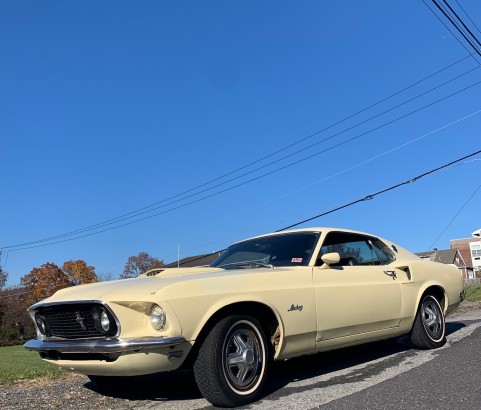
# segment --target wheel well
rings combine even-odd
[[[191,368],[200,348],[203,341],[216,323],[225,317],[238,314],[254,316],[259,321],[265,332],[268,340],[272,342],[274,352],[276,347],[276,341],[279,342],[277,330],[279,325],[278,321],[273,311],[267,306],[258,302],[240,302],[225,306],[213,314],[206,323],[197,337],[193,347],[181,368]]]
[[[431,286],[425,290],[421,298],[421,300],[422,300],[424,296],[428,294],[434,296],[442,307],[443,311],[445,311],[445,294],[443,289],[439,286]]]

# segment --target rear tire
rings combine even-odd
[[[215,406],[224,407],[232,407],[244,405],[256,400],[260,397],[267,376],[270,358],[270,349],[266,339],[265,332],[258,320],[253,317],[245,315],[232,315],[219,321],[208,334],[201,346],[194,364],[194,374],[199,389],[204,397]]]
[[[422,298],[410,336],[413,344],[418,347],[424,349],[431,349],[438,348],[444,345],[446,341],[445,334],[445,320],[443,311],[438,301],[433,295],[427,294]]]

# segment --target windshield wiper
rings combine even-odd
[[[255,265],[257,266],[264,267],[272,269],[276,268],[274,266],[274,265],[267,263],[256,261],[254,262],[250,262],[250,263]]]
[[[225,268],[229,266],[242,266],[253,265],[257,267],[264,267],[272,269],[276,268],[274,266],[274,265],[260,261],[256,260],[258,261],[242,261],[230,263],[217,266],[220,268]]]

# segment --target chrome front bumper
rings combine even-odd
[[[24,344],[25,348],[32,351],[43,352],[54,351],[62,353],[96,353],[103,354],[129,352],[135,352],[173,346],[186,342],[185,337],[151,337],[131,339],[95,340],[53,340],[47,341],[35,339],[31,339]]]

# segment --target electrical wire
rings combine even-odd
[[[442,0],[449,9],[456,19],[460,22],[464,29],[478,45],[479,46],[481,46],[481,44],[479,40],[477,38],[472,32],[466,25],[456,12],[449,4],[446,0]],[[478,54],[480,54],[478,49],[476,47],[476,49],[478,52]]]
[[[437,128],[422,135],[385,151],[381,153],[343,169],[330,175],[324,177],[301,187],[261,203],[256,204],[256,206],[248,209],[250,210],[274,202],[311,187],[322,182],[326,181],[343,174],[364,165],[385,156],[386,155],[412,144],[445,129],[481,113],[481,109],[464,116],[456,120]],[[481,160],[481,159],[472,159],[472,160],[458,164],[458,166],[464,164],[474,161]],[[241,214],[246,211],[240,211],[237,215]]]
[[[481,64],[476,58],[474,54],[478,54],[476,53],[471,53],[469,50],[454,33],[446,24],[435,12],[426,2],[425,0],[421,0],[428,9],[438,20],[451,34],[456,41],[465,49],[468,54],[476,63],[477,64]]]
[[[135,218],[141,215],[169,206],[174,205],[193,197],[209,191],[265,168],[313,147],[334,137],[382,115],[438,88],[478,69],[480,67],[476,67],[439,85],[409,100],[359,123],[298,151],[258,168],[254,171],[250,171],[222,183],[176,200],[146,211],[138,212],[134,215],[123,218],[116,218],[110,222],[106,222],[60,235],[29,242],[13,245],[3,247],[3,249],[18,250],[22,250],[55,244],[68,241],[82,238],[116,229],[179,209],[221,194],[268,176],[295,165],[338,147],[346,144],[420,111],[480,84],[481,81],[472,84],[462,89],[452,93],[433,102],[374,128],[325,149],[266,173],[222,190],[174,207],[162,212],[157,213],[106,229],[98,229],[130,219]],[[93,230],[97,231],[82,235],[78,235]],[[74,238],[59,240],[70,236],[74,236]],[[42,244],[44,245],[30,246],[36,244]]]
[[[346,208],[359,203],[374,199],[375,197],[398,188],[404,185],[408,184],[413,183],[424,177],[428,176],[441,170],[451,166],[473,156],[480,154],[481,150],[477,151],[463,157],[421,174],[410,179],[389,187],[368,195],[356,200],[340,206],[331,210],[318,214],[314,216],[287,226],[276,231],[277,232],[283,231],[292,228],[319,218],[323,216],[327,215]]]
[[[405,185],[413,183],[425,177],[433,174],[443,169],[450,167],[476,155],[481,154],[481,150],[479,150],[428,171],[409,179],[365,196],[361,198],[342,205],[328,211],[323,212],[316,215],[277,230],[274,232],[280,232],[292,228],[333,213],[366,201],[371,200],[378,196],[391,191]],[[189,263],[199,260],[205,257],[205,253],[204,255],[188,260]],[[481,187],[480,185],[459,212],[464,208]],[[226,249],[221,249],[212,253],[219,253],[224,251]]]
[[[472,42],[458,25],[454,21],[444,8],[435,0],[431,0],[435,5],[454,27],[456,29],[475,51],[481,57],[481,52]],[[433,13],[443,24],[448,30],[456,39],[463,47],[469,54],[469,51],[464,45],[447,26],[436,14],[426,3],[424,0],[422,0],[423,2]],[[479,65],[479,60],[475,59]]]
[[[295,227],[322,217],[336,212],[366,201],[371,200],[378,196],[399,188],[405,185],[413,183],[425,177],[452,166],[461,162],[468,158],[481,154],[481,150],[479,150],[474,152],[450,162],[428,171],[409,179],[373,193],[366,195],[358,199],[339,206],[335,208],[318,214],[311,217],[284,227],[275,231],[276,232],[281,232]],[[189,263],[206,257],[203,255],[197,258],[189,260]],[[472,198],[481,187],[480,185],[470,199]],[[225,251],[224,250],[226,249],[220,250],[212,253],[219,253]]]
[[[462,6],[457,0],[455,0],[455,1],[460,8],[468,18],[470,21],[476,28],[481,35],[481,31],[474,21],[473,21],[469,15]]]
[[[247,168],[303,142],[319,134],[332,128],[337,125],[362,113],[396,96],[421,83],[460,63],[471,56],[468,55],[419,80],[404,88],[359,111],[344,118],[283,148],[276,151],[248,164],[214,179],[178,194],[144,207],[105,221],[69,232],[64,234],[44,239],[45,240],[34,241],[34,243],[56,239],[66,236],[72,235],[105,226],[126,219],[138,216],[139,212],[143,211],[150,212],[151,210],[147,211],[148,209],[199,189]],[[457,77],[447,82],[454,81]],[[441,84],[442,87],[448,82]],[[463,73],[467,74],[473,70]],[[200,191],[193,196],[201,193]],[[25,243],[25,245],[32,243]]]
[[[249,210],[277,201],[311,187],[319,183],[324,182],[338,176],[357,168],[407,146],[412,144],[436,133],[449,127],[459,123],[465,120],[481,113],[481,109],[442,126],[438,128],[413,139],[397,146],[389,149],[379,154],[327,176],[289,192],[283,194],[277,197],[256,205],[255,207],[249,208]],[[217,240],[215,241],[193,247],[195,248],[190,248],[188,251],[205,248],[207,246],[213,245],[224,241],[222,240]],[[481,159],[471,159],[470,161],[462,162],[455,165],[458,166],[475,161],[481,161]],[[165,255],[160,259],[165,260],[174,254]],[[245,210],[235,214],[239,215],[245,212]]]
[[[481,188],[481,184],[480,184],[466,201],[455,215],[445,227],[442,231],[434,241],[429,247],[428,249],[433,249],[434,246],[459,215],[474,197]]]

